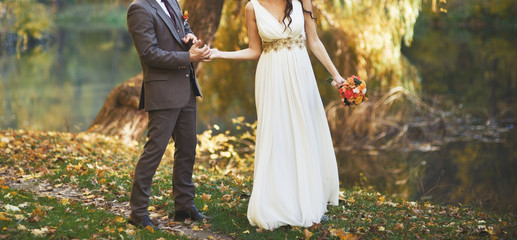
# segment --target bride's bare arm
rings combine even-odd
[[[219,58],[223,59],[240,60],[254,60],[259,58],[261,54],[261,40],[259,35],[254,11],[252,3],[248,2],[245,9],[246,15],[246,19],[248,30],[249,46],[248,48],[236,51],[220,51],[216,49],[212,49],[211,59]]]
[[[307,37],[308,47],[318,59],[325,67],[331,75],[335,82],[333,85],[336,86],[336,84],[342,84],[344,80],[339,73],[335,66],[332,62],[326,50],[317,33],[315,22],[309,13],[305,12],[304,14],[305,24],[305,28]],[[302,0],[305,10],[312,12],[312,0]]]

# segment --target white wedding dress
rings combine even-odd
[[[319,222],[327,210],[327,204],[338,205],[339,185],[337,165],[329,128],[311,64],[305,45],[305,36],[304,19],[301,3],[297,0],[293,0],[292,22],[288,30],[256,0],[252,0],[260,36],[263,42],[263,52],[258,63],[256,75],[256,103],[258,119],[254,168],[254,182],[247,215],[251,225],[266,229],[273,229],[283,225],[300,226],[307,227]]]

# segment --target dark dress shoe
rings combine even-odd
[[[210,220],[210,218],[200,213],[196,206],[193,206],[192,208],[184,210],[181,210],[175,211],[173,219],[175,221],[183,221],[187,219],[190,219],[194,221],[206,220]]]
[[[154,226],[150,219],[148,215],[140,216],[138,216],[130,215],[128,222],[133,225],[137,227],[142,228],[150,227],[154,229],[154,230],[158,230],[158,228]]]

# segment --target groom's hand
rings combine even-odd
[[[185,44],[195,44],[198,40],[196,36],[194,34],[190,33],[186,35],[182,40]]]
[[[202,41],[198,40],[189,50],[190,54],[190,61],[193,62],[208,62],[212,60],[210,58],[211,54],[210,48],[206,45],[204,45]]]

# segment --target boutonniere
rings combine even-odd
[[[183,16],[184,25],[186,25],[188,21],[189,17],[188,19],[188,11],[184,11]]]

